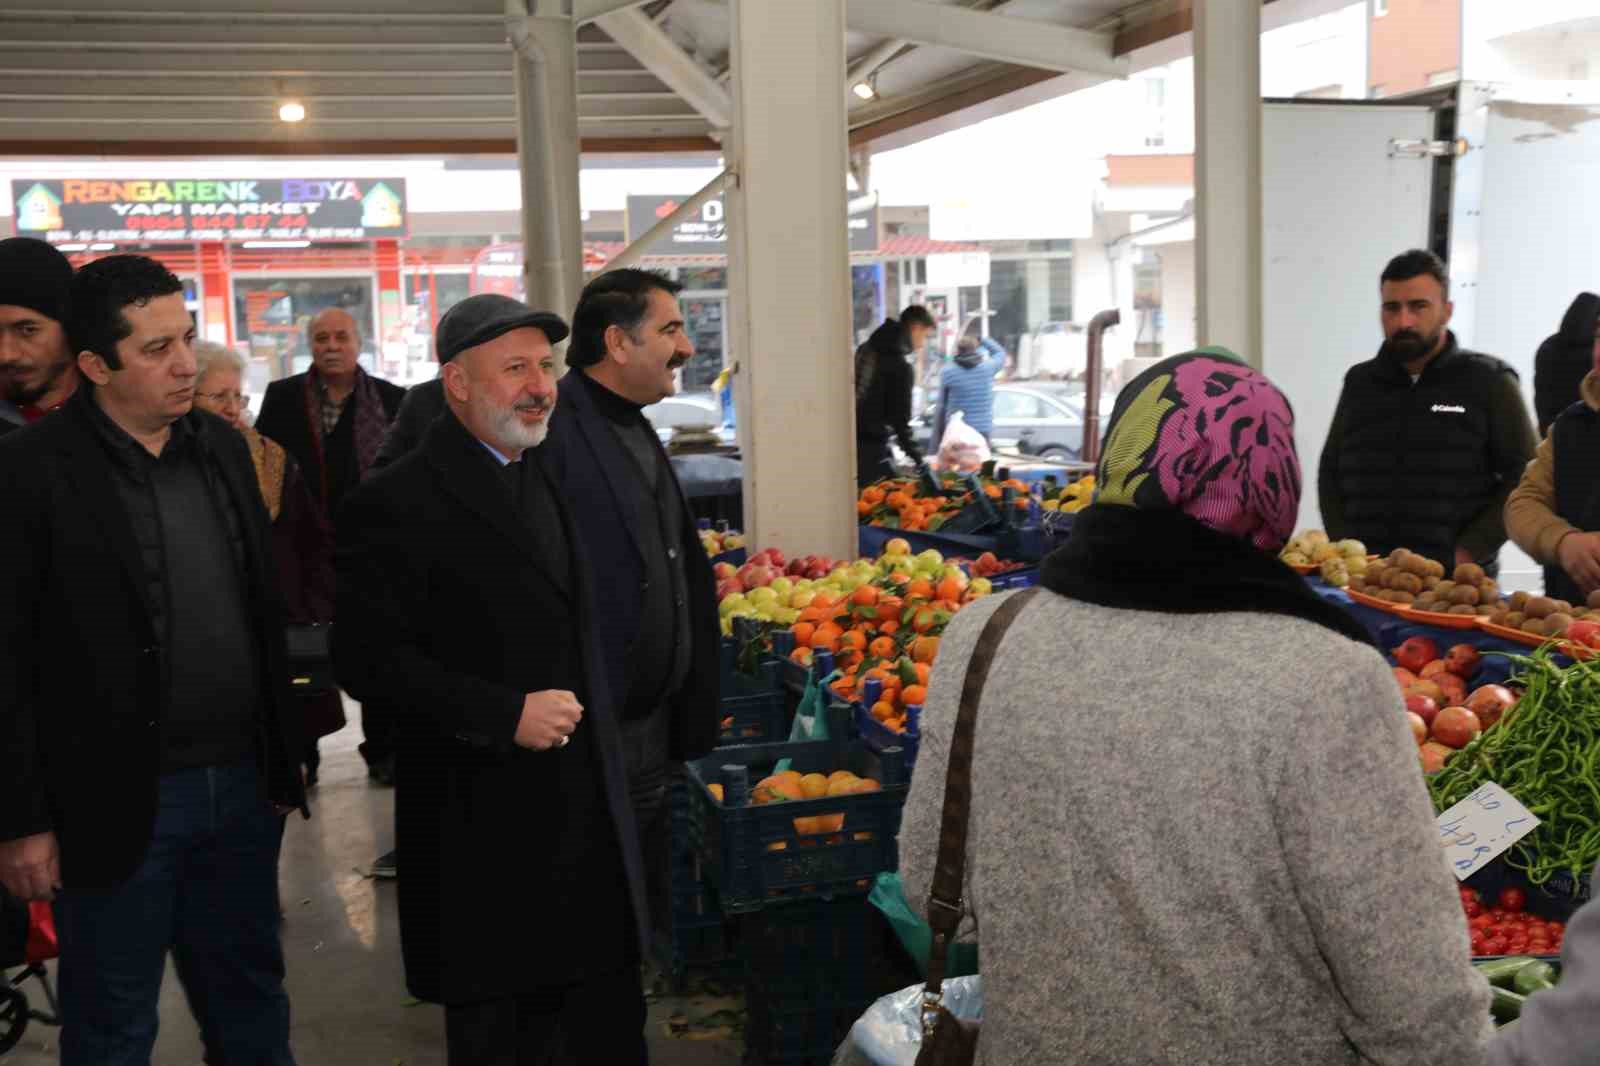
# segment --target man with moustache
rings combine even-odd
[[[677,295],[682,286],[656,273],[621,268],[598,276],[585,287],[575,311],[568,372],[560,382],[560,411],[551,427],[550,462],[594,562],[596,589],[607,610],[603,619],[604,661],[619,704],[633,811],[641,834],[654,917],[666,920],[669,829],[666,790],[675,763],[705,755],[715,746],[718,731],[720,630],[710,563],[699,543],[694,520],[660,439],[641,411],[677,392],[675,372],[694,355]]]
[[[77,389],[79,376],[65,330],[72,267],[64,255],[51,245],[33,238],[16,237],[0,240],[0,435],[37,420],[61,406]]]
[[[603,645],[587,557],[594,531],[579,526],[541,448],[558,401],[552,345],[568,336],[562,320],[503,296],[483,293],[456,304],[439,322],[438,346],[446,411],[432,422],[420,446],[352,491],[337,531],[338,614],[332,644],[337,677],[351,695],[393,708],[398,719],[396,847],[407,855],[407,876],[398,882],[403,959],[411,994],[444,1005],[450,1066],[543,1062],[558,1047],[579,1066],[645,1062],[644,1003],[638,965],[649,934],[639,847],[629,802],[621,730],[601,656]]]
[[[1356,538],[1380,554],[1403,546],[1450,567],[1479,562],[1492,573],[1507,535],[1503,515],[1505,503],[1533,455],[1537,441],[1514,369],[1496,358],[1460,348],[1448,325],[1452,313],[1445,264],[1429,250],[1411,250],[1391,260],[1381,276],[1381,320],[1386,340],[1376,357],[1348,371],[1319,465],[1319,495],[1324,525],[1332,538]]]

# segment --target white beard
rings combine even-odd
[[[522,451],[539,447],[547,438],[550,414],[548,412],[544,420],[531,427],[523,423],[515,409],[494,410],[490,419],[501,439],[507,443],[512,444]]]

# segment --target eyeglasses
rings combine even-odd
[[[242,409],[248,410],[251,404],[250,397],[237,391],[220,391],[212,393],[203,393],[197,394],[198,398],[219,406],[225,405],[231,400]]]

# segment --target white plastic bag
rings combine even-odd
[[[955,411],[950,416],[939,447],[937,468],[944,471],[975,472],[992,458],[992,452],[983,435],[967,424],[961,411]]]
[[[923,985],[918,984],[879,999],[854,1024],[849,1035],[834,1057],[832,1066],[913,1066],[921,1045],[921,1008]],[[982,1021],[981,975],[947,978],[943,983],[943,1006],[962,1021]]]

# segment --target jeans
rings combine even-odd
[[[289,1046],[289,1001],[283,986],[285,967],[279,934],[277,868],[283,822],[266,799],[257,767],[244,765],[183,770],[160,778],[157,816],[143,862],[130,878],[109,892],[75,893],[69,882],[55,905],[60,947],[59,988],[65,1025],[61,1044],[61,1066],[149,1066],[158,1028],[158,1005],[167,952],[171,950],[205,1043],[209,1066],[294,1066]]]

